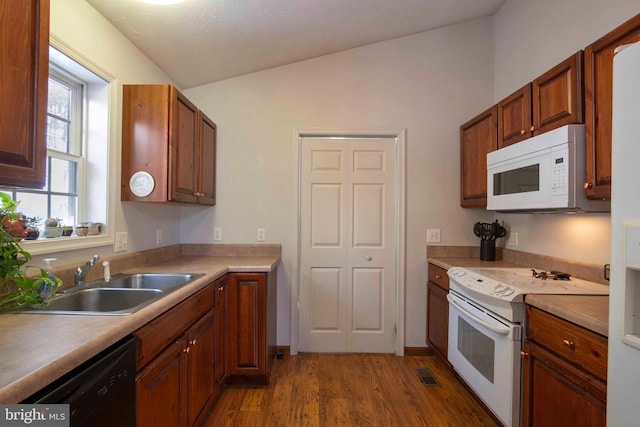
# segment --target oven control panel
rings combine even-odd
[[[453,267],[448,272],[450,278],[463,287],[467,288],[477,293],[509,301],[513,301],[520,293],[515,289],[506,284],[476,273],[461,268]]]

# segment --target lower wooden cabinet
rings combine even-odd
[[[185,383],[186,378],[184,374],[187,362],[184,350],[186,346],[186,339],[182,339],[176,341],[168,347],[141,371],[136,375],[136,425],[141,427],[166,425],[177,426],[186,426],[186,421],[184,411],[186,404]]]
[[[210,285],[143,327],[136,332],[138,351],[138,372],[136,376],[137,422],[138,427],[163,425],[180,426],[195,426],[205,414],[214,396],[214,328],[215,314],[213,310],[214,294],[214,287]],[[166,346],[162,345],[167,338],[170,343]]]
[[[187,357],[187,366],[186,370],[187,382],[187,394],[188,398],[187,407],[187,426],[195,425],[197,421],[207,407],[209,402],[214,397],[214,343],[215,339],[214,330],[214,312],[211,311],[191,327],[187,333],[187,345],[186,349]]]
[[[270,273],[232,273],[224,276],[142,327],[135,333],[137,344],[137,373],[136,377],[137,407],[137,426],[191,426],[200,424],[225,384],[244,385],[268,384],[276,349],[276,270]]]
[[[227,368],[228,374],[226,384],[268,384],[272,365],[275,357],[276,349],[276,303],[277,299],[276,286],[276,270],[269,273],[229,273],[227,303],[229,334],[228,343]]]
[[[527,306],[527,335],[522,352],[523,362],[523,380],[522,425],[526,427],[530,426],[559,427],[571,426],[576,427],[597,427],[606,425],[606,338],[578,326],[537,309]]]
[[[214,330],[214,337],[215,341],[214,350],[214,394],[216,395],[221,391],[227,376],[228,332],[227,309],[228,279],[226,275],[224,277],[215,282],[215,302],[214,311],[215,315]]]
[[[446,361],[448,352],[448,325],[449,305],[447,299],[449,284],[448,277],[445,269],[439,267],[433,264],[429,264],[429,273],[428,271],[429,280],[427,284],[427,341],[437,354]]]

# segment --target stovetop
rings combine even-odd
[[[450,289],[479,303],[483,306],[509,320],[519,322],[523,321],[524,313],[523,303],[526,294],[583,295],[609,295],[609,287],[595,283],[571,277],[563,273],[559,274],[536,268],[496,268],[492,267],[472,268],[453,267],[447,271],[450,278]],[[547,274],[538,274],[543,272]]]

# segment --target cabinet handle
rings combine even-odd
[[[194,346],[197,342],[196,338],[195,340],[194,338],[193,340],[189,342],[190,347],[191,346]]]
[[[530,132],[531,130],[532,132],[535,130],[535,126],[531,126],[530,128]]]
[[[521,129],[520,133],[522,136],[525,132],[525,130],[523,129]]]
[[[371,261],[372,259],[372,257],[371,256],[367,256],[364,258],[368,261]]]
[[[438,274],[436,274],[435,277],[437,279],[442,279],[443,277],[442,275]]]
[[[563,342],[563,344],[567,346],[571,349],[574,349],[575,347],[575,343],[566,339],[564,339]]]
[[[584,189],[591,189],[593,188],[593,184],[590,182],[585,182],[583,185]]]
[[[523,359],[528,357],[529,355],[529,353],[524,351],[521,351],[520,354],[521,358],[523,358]]]
[[[187,347],[183,349],[184,354],[185,353],[189,353],[190,349],[190,347]]]
[[[223,291],[223,286],[220,286],[218,289],[218,291]]]

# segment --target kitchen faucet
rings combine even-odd
[[[95,265],[96,261],[99,259],[99,255],[94,255],[91,259],[84,264],[78,267],[76,271],[74,272],[75,286],[78,286],[83,284],[88,273],[91,267]]]

